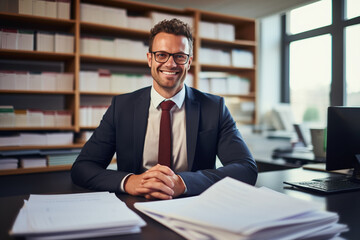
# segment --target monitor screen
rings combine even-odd
[[[327,144],[326,153],[326,170],[336,170],[352,168],[356,168],[357,171],[359,171],[360,152],[360,107],[329,107],[328,110]]]

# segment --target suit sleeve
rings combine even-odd
[[[71,174],[72,179],[75,184],[88,189],[100,191],[120,192],[120,184],[122,180],[128,173],[119,171],[109,170],[106,169],[113,157],[115,152],[115,144],[116,138],[115,134],[114,119],[115,103],[114,98],[112,101],[111,105],[105,114],[98,128],[96,129],[91,137],[84,146],[72,167]]]
[[[209,169],[199,170],[195,172],[185,172],[179,173],[187,187],[186,195],[198,195],[216,182],[228,176],[243,182],[253,185],[256,183],[257,175],[257,166],[248,148],[236,126],[236,124],[233,119],[224,103],[223,97],[222,99],[221,97],[219,109],[219,121],[217,139],[216,143],[217,155],[223,165],[224,166],[217,169]],[[193,160],[197,162],[197,159]]]

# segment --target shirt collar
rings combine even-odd
[[[182,107],[185,97],[185,83],[183,87],[176,95],[175,95],[169,99],[167,99],[163,97],[157,92],[153,86],[152,85],[151,92],[151,104],[152,104],[154,108],[158,108],[159,104],[165,100],[171,100],[176,104],[179,109]]]

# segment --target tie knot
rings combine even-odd
[[[173,101],[169,100],[170,101],[163,101],[160,105],[161,109],[164,111],[170,111],[170,110],[174,105],[175,103]]]

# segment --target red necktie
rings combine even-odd
[[[172,107],[176,104],[172,101],[163,101],[160,105],[160,106],[162,110],[160,126],[159,144],[158,161],[159,164],[171,167],[171,136],[170,111]]]

